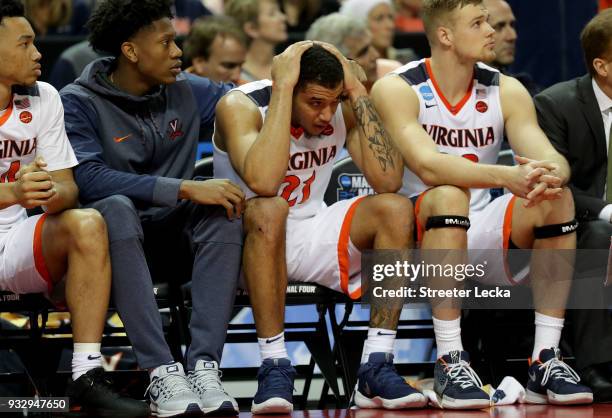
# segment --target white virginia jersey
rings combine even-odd
[[[304,133],[302,129],[293,128],[287,134],[290,138],[290,152],[287,170],[284,180],[279,189],[278,194],[288,202],[290,207],[289,218],[307,218],[315,215],[320,208],[325,207],[323,198],[331,177],[333,166],[337,153],[341,151],[346,139],[346,129],[340,104],[330,124],[320,136],[311,137]],[[242,92],[255,102],[259,109],[263,120],[265,120],[271,96],[271,80],[260,80],[243,85],[235,89]],[[247,199],[255,196],[254,192],[249,189],[233,168],[227,154],[214,146],[213,155],[215,178],[228,178],[240,186],[246,194]]]
[[[36,156],[42,156],[47,164],[46,171],[52,171],[64,169],[77,165],[77,160],[71,147],[65,131],[63,107],[58,92],[49,84],[42,82],[38,82],[33,86],[15,88],[12,100],[5,112],[0,115],[0,182],[15,182],[15,175],[20,168],[33,162]],[[15,223],[27,217],[25,209],[18,204],[0,210],[0,234],[7,232]]]
[[[431,70],[429,58],[407,64],[391,73],[398,75],[412,87],[419,99],[420,107],[418,120],[429,135],[436,143],[440,152],[462,156],[477,163],[496,164],[504,133],[504,121],[501,107],[499,82],[500,72],[481,63],[477,63],[474,68],[474,79],[462,100],[454,106],[449,103],[440,90]],[[410,197],[418,195],[428,188],[415,174],[406,168],[404,173],[403,186],[400,193]],[[475,211],[482,210],[490,201],[489,189],[471,189],[470,210]]]

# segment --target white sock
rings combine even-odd
[[[532,360],[537,360],[542,349],[558,348],[564,323],[564,318],[557,318],[535,312],[535,335],[534,348],[532,354]]]
[[[262,359],[263,360],[271,358],[272,359],[285,358],[289,358],[286,348],[284,334],[284,332],[274,336],[266,338],[258,338],[258,342]]]
[[[74,343],[72,362],[72,379],[75,380],[90,370],[102,366],[102,356],[100,351],[101,345],[100,343]]]
[[[442,320],[434,318],[433,319],[434,330],[437,348],[437,357],[439,358],[450,353],[452,351],[458,350],[459,351],[463,351],[461,336],[460,317],[453,320]]]
[[[390,330],[379,328],[368,328],[368,335],[363,348],[361,360],[361,364],[365,363],[368,361],[370,353],[380,352],[393,353],[394,344],[397,332],[394,330]]]

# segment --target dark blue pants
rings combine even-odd
[[[192,371],[198,359],[220,361],[228,324],[232,311],[241,262],[242,242],[242,220],[229,221],[223,208],[219,206],[205,206],[182,200],[176,208],[159,208],[153,211],[139,212],[131,200],[123,195],[115,195],[87,205],[100,211],[106,220],[109,236],[113,278],[112,291],[115,304],[127,331],[140,367],[144,369],[153,368],[173,360],[163,334],[161,320],[153,292],[153,281],[192,281],[192,294],[193,306],[190,328],[192,342],[187,354],[187,369]]]

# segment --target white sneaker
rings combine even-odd
[[[202,407],[199,397],[193,392],[189,381],[185,375],[182,365],[177,362],[175,363],[163,365],[158,368],[158,374],[153,377],[145,395],[148,394],[150,401],[150,408],[153,415],[160,417],[168,417],[185,414],[190,415],[200,415]]]
[[[194,371],[188,372],[188,379],[194,392],[200,399],[202,406],[202,411],[205,414],[218,415],[236,415],[240,412],[236,400],[225,391],[220,380],[222,373],[219,369],[216,361],[197,360]]]

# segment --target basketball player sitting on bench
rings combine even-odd
[[[283,333],[285,295],[287,280],[317,283],[355,298],[360,296],[360,254],[364,249],[404,249],[412,246],[413,209],[409,199],[393,193],[399,189],[403,168],[401,160],[372,107],[364,87],[355,75],[359,69],[330,45],[305,41],[294,44],[274,59],[271,79],[248,83],[227,94],[218,104],[214,142],[214,167],[216,176],[229,178],[246,191],[248,199],[243,220],[246,235],[243,259],[244,272],[253,309],[263,363],[258,373],[258,389],[252,404],[252,413],[286,413],[292,410],[292,394],[295,371],[288,358]],[[393,367],[393,347],[401,306],[394,308],[371,307],[370,326],[358,374],[360,387],[368,388],[357,393],[355,400],[360,407],[400,409],[425,406],[425,397],[410,387]],[[348,199],[325,208],[323,197],[331,176],[334,159],[345,143],[350,154],[378,195]]]
[[[376,83],[372,91],[372,99],[390,135],[408,165],[401,193],[415,199],[417,226],[422,249],[469,249],[472,263],[488,262],[486,277],[513,283],[524,280],[529,272],[536,311],[535,342],[530,365],[526,401],[532,403],[576,404],[592,402],[592,390],[580,384],[578,375],[562,360],[558,347],[564,322],[565,306],[572,281],[573,268],[564,263],[551,262],[547,257],[568,253],[576,247],[576,224],[572,194],[565,185],[570,175],[569,163],[552,146],[538,125],[534,107],[528,92],[517,80],[481,63],[491,61],[495,57],[493,35],[482,0],[423,0],[423,18],[433,57],[407,64]],[[433,308],[434,328],[439,357],[435,367],[434,389],[443,408],[482,408],[490,405],[489,396],[482,389],[480,380],[469,364],[469,357],[462,347],[459,307]],[[509,271],[506,261],[507,249],[541,249],[532,253],[529,267],[518,272]],[[519,165],[512,167],[495,165],[505,130]],[[492,201],[488,191],[489,187],[506,187],[512,192]],[[442,222],[445,218],[465,220],[461,227]],[[505,256],[486,260],[491,250],[497,250]],[[430,184],[448,184],[444,188],[428,189]]]

